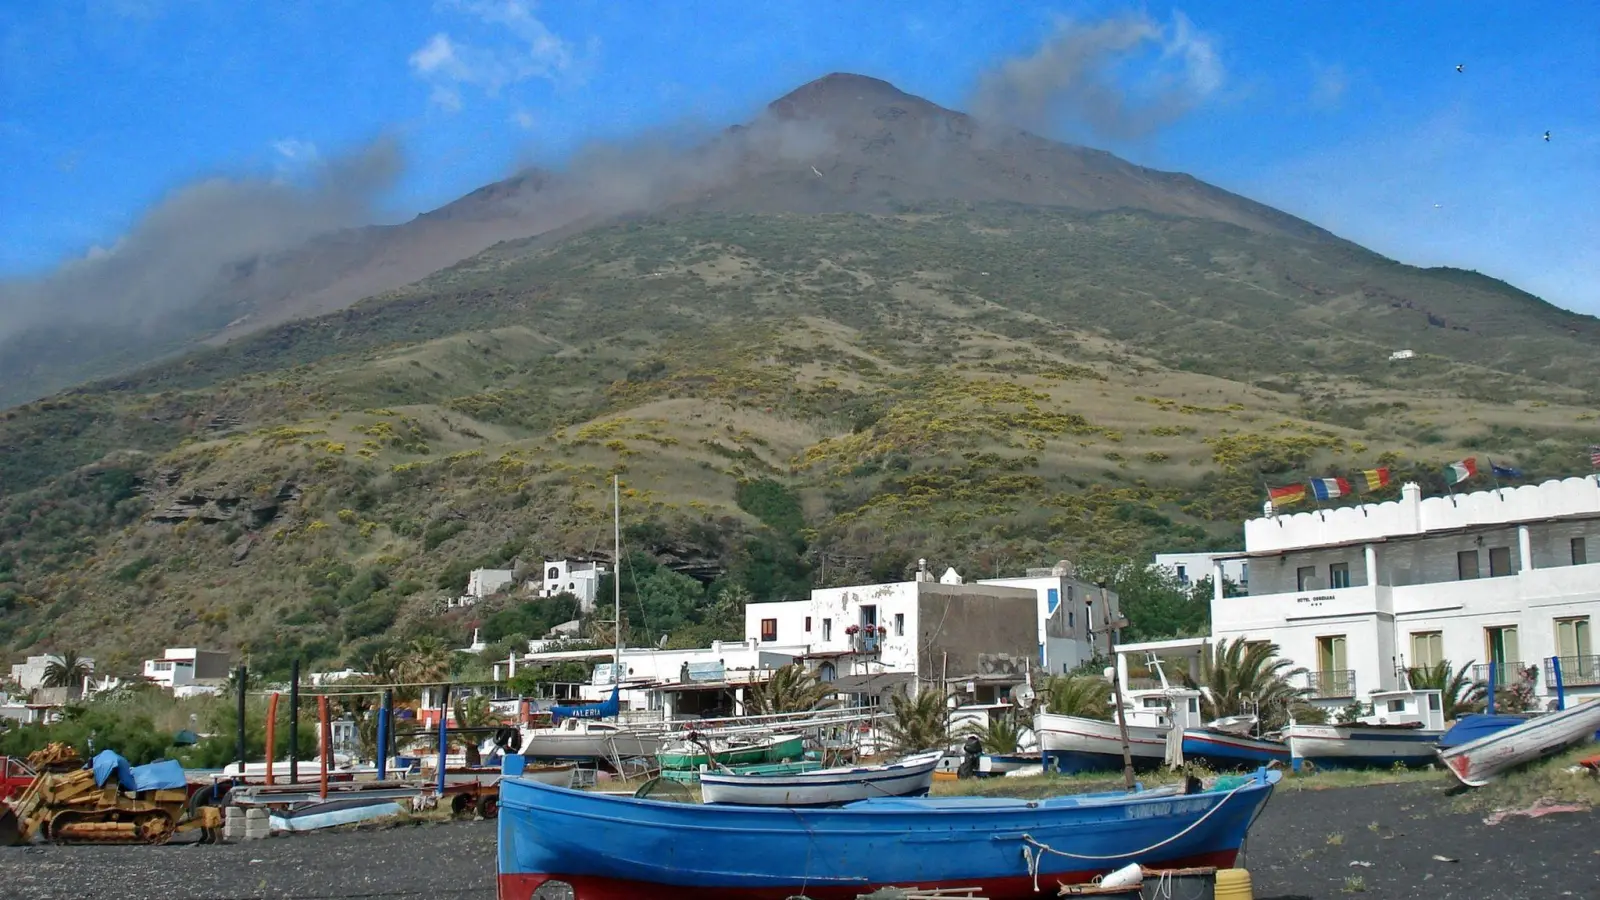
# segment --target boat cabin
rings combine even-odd
[[[1373,691],[1369,696],[1372,709],[1371,713],[1358,719],[1359,724],[1373,726],[1407,726],[1440,731],[1444,730],[1444,716],[1441,691],[1434,689],[1411,689],[1413,690]]]

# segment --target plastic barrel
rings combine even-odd
[[[1214,900],[1253,900],[1253,893],[1250,876],[1247,870],[1240,868],[1218,869],[1215,878]]]

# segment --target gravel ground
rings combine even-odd
[[[1515,900],[1600,896],[1600,812],[1564,813],[1537,819],[1514,818],[1495,826],[1484,825],[1483,813],[1455,814],[1438,784],[1279,792],[1254,828],[1244,864],[1251,872],[1256,900],[1350,900],[1356,898]],[[0,848],[0,899],[37,900],[352,900],[356,898],[432,898],[490,900],[494,897],[494,824],[485,821],[277,838],[230,846]]]

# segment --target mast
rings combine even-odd
[[[620,683],[622,640],[620,625],[620,580],[621,568],[620,545],[620,506],[619,477],[614,473],[613,478],[614,522],[614,543],[613,566],[615,647],[613,675],[614,684]]]

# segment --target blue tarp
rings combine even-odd
[[[145,791],[163,789],[184,789],[187,783],[182,765],[174,760],[162,760],[142,766],[134,767],[124,757],[112,750],[104,750],[95,756],[91,764],[97,786],[104,786],[114,774],[122,790],[135,791]]]

